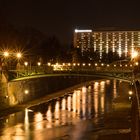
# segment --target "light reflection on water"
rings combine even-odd
[[[99,81],[93,82],[89,85],[86,85],[77,89],[76,89],[71,93],[52,101],[50,101],[46,104],[40,105],[42,107],[37,107],[33,108],[33,112],[31,112],[27,109],[25,109],[25,112],[21,112],[11,115],[10,114],[6,120],[6,121],[3,128],[1,128],[1,135],[0,140],[1,138],[3,139],[7,138],[9,140],[15,139],[21,140],[26,139],[30,139],[32,134],[34,138],[34,139],[38,139],[37,138],[34,133],[31,134],[30,132],[34,132],[36,130],[41,130],[48,129],[56,127],[59,127],[63,125],[71,125],[77,123],[78,121],[96,118],[95,121],[96,124],[99,125],[103,122],[100,121],[105,112],[108,112],[111,108],[110,109],[110,105],[112,102],[113,98],[117,98],[117,82],[119,82],[115,80],[111,81],[109,80],[105,80],[103,81]],[[17,135],[17,137],[13,136]]]

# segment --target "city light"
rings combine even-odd
[[[5,51],[7,52],[4,52],[4,57],[8,57],[9,56],[9,52]]]
[[[137,62],[135,62],[135,65],[138,66],[140,64]]]
[[[138,52],[137,51],[133,51],[131,56],[132,58],[132,59],[137,57],[138,56]]]
[[[25,94],[29,94],[29,90],[25,90],[24,92]]]
[[[41,62],[38,62],[37,65],[40,66],[41,66]]]
[[[27,66],[28,64],[28,62],[24,62],[24,65]]]
[[[91,66],[90,62],[88,65],[89,66]]]
[[[99,64],[95,63],[95,67],[96,66]]]
[[[47,62],[49,63],[46,65],[51,66],[51,63]]]
[[[92,32],[92,30],[81,30],[75,29],[75,32],[77,33],[80,32],[78,33],[85,32]]]
[[[73,66],[76,66],[75,62],[74,64],[73,62]]]
[[[84,63],[81,65],[85,66],[87,64]]]
[[[22,56],[22,54],[20,53],[18,53],[16,54],[17,58],[21,58]]]
[[[132,95],[134,93],[131,91],[129,91],[129,95]]]
[[[101,65],[102,66],[104,66],[103,62]]]

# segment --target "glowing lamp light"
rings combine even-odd
[[[74,64],[73,62],[73,66],[76,66],[75,62]]]
[[[29,94],[29,90],[25,90],[24,92],[25,94]]]
[[[104,66],[103,62],[101,65],[102,66]]]
[[[81,65],[85,66],[87,64],[84,63]]]
[[[138,56],[138,52],[137,51],[133,51],[135,52],[132,52],[132,56],[130,57],[135,58]]]
[[[28,62],[24,62],[24,65],[27,66],[28,64]]]
[[[37,65],[40,66],[41,64],[41,62],[38,62]]]
[[[98,84],[99,86],[99,82],[95,82],[96,87]]]
[[[90,62],[88,65],[89,66],[91,66]]]
[[[134,93],[131,91],[129,91],[129,95],[132,95]]]
[[[22,54],[20,53],[18,53],[16,54],[17,58],[21,58],[22,56]]]
[[[51,63],[47,62],[49,63],[46,65],[51,66]]]
[[[7,57],[9,56],[9,54],[6,50],[6,52],[4,52],[4,56]]]
[[[99,64],[95,63],[95,67],[96,66]]]
[[[105,81],[101,81],[100,84],[103,85],[105,84]]]
[[[140,64],[137,62],[134,64],[137,66]]]

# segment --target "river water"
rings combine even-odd
[[[64,93],[64,95],[56,99],[53,99],[43,104],[33,107],[29,108],[24,111],[19,112],[0,118],[0,140],[62,140],[67,139],[72,140],[105,139],[104,135],[105,136],[111,135],[113,140],[114,135],[122,134],[126,139],[130,138],[130,130],[131,132],[130,125],[131,127],[130,120],[130,114],[129,114],[131,102],[129,99],[128,94],[130,87],[129,83],[124,82],[117,80],[101,80],[99,81],[93,81],[88,84],[84,84],[80,87],[79,87],[68,93]],[[119,117],[121,113],[122,117]]]

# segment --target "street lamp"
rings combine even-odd
[[[21,53],[17,53],[16,56],[19,60],[22,56],[22,54]]]
[[[27,66],[28,66],[28,62],[24,62],[24,65]]]
[[[24,62],[25,68],[26,66],[25,70],[25,74],[28,75],[28,70],[27,65],[28,67],[28,62]]]
[[[135,62],[135,65],[138,66],[140,64],[137,62]]]
[[[81,65],[85,66],[87,64],[84,63]]]
[[[138,52],[137,51],[133,51],[131,55],[132,60],[133,59],[137,57],[138,56]]]
[[[16,55],[17,59],[17,69],[16,67],[17,71],[17,77],[19,77],[20,64],[19,60],[22,56],[22,54],[21,53],[17,53]]]
[[[51,66],[51,63],[49,62],[46,64],[49,66]]]
[[[40,66],[41,66],[41,62],[38,62],[37,65]]]
[[[95,67],[96,66],[99,64],[95,63]]]
[[[8,57],[9,56],[9,52],[5,51],[7,52],[4,52],[4,57]]]
[[[91,63],[89,63],[88,66],[91,66]]]

